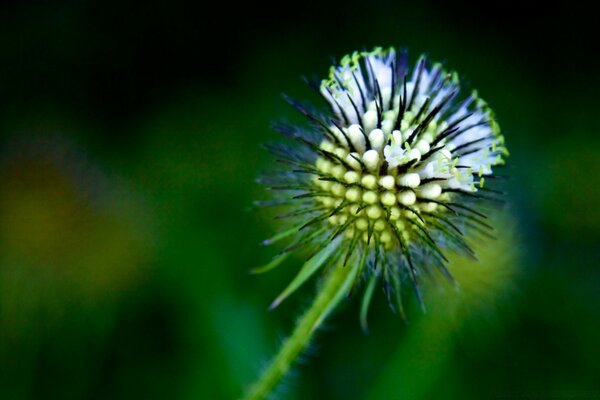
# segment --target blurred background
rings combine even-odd
[[[302,259],[292,258],[270,274],[254,276],[247,271],[268,261],[278,250],[257,245],[278,229],[270,214],[252,209],[252,201],[269,197],[254,181],[259,171],[273,164],[259,144],[278,138],[268,127],[275,118],[302,121],[281,99],[280,92],[319,103],[300,76],[325,76],[331,60],[357,49],[394,45],[408,47],[413,61],[423,51],[457,71],[495,110],[511,153],[507,187],[509,203],[498,226],[498,241],[480,245],[481,263],[475,264],[456,256],[452,269],[464,287],[460,294],[435,287],[428,291],[426,315],[410,303],[408,325],[389,310],[382,294],[375,297],[367,336],[358,323],[359,298],[351,298],[333,317],[279,391],[281,399],[600,398],[600,141],[597,24],[592,13],[571,2],[555,6],[469,6],[446,2],[353,1],[317,4],[283,3],[276,7],[214,3],[59,0],[55,1],[4,1],[0,6],[0,399],[235,399],[258,374],[314,294],[314,281],[271,313],[266,308],[293,275]]]

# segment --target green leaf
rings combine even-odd
[[[272,261],[262,266],[255,268],[250,271],[253,274],[259,274],[267,272],[279,266],[291,253],[286,252],[273,257]]]
[[[365,333],[368,332],[368,327],[367,318],[368,312],[374,291],[377,282],[378,276],[376,273],[373,273],[370,278],[367,286],[365,290],[361,304],[360,315],[360,323],[362,328]]]
[[[350,290],[349,295],[353,293],[356,286],[361,276],[362,270],[363,270],[367,260],[369,249],[367,245],[363,245],[361,256],[358,266],[358,271],[356,275],[355,279]]]
[[[262,245],[269,245],[290,236],[296,232],[297,232],[300,226],[294,226],[294,227],[278,233],[273,236],[270,238],[266,239],[261,242]]]
[[[325,247],[311,258],[304,264],[299,272],[289,285],[284,290],[274,301],[269,308],[274,309],[286,298],[295,291],[309,278],[321,267],[334,252],[337,248],[337,244],[332,244]]]
[[[402,319],[406,321],[406,316],[404,310],[402,299],[401,286],[399,275],[397,271],[391,271],[390,277],[391,281],[394,291],[395,296],[396,304],[398,308],[398,312]],[[417,292],[417,297],[421,305],[422,301],[420,296],[420,292]],[[416,291],[419,289],[415,289]]]

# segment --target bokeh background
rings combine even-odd
[[[259,171],[272,165],[260,144],[277,138],[268,125],[275,119],[301,120],[280,98],[281,91],[305,100],[318,100],[299,77],[326,74],[331,58],[374,45],[408,47],[413,60],[423,52],[457,70],[494,108],[511,150],[507,206],[494,243],[481,244],[481,263],[473,265],[457,257],[453,269],[464,287],[460,294],[435,287],[428,290],[426,315],[409,303],[409,323],[390,312],[382,295],[376,297],[370,316],[370,333],[365,335],[358,324],[358,300],[352,297],[329,321],[299,365],[278,391],[282,399],[329,399],[528,398],[577,399],[600,398],[600,135],[597,24],[593,13],[572,2],[540,6],[387,1],[273,5],[195,2],[61,1],[4,1],[0,6],[0,399],[235,399],[258,374],[314,294],[314,281],[272,313],[266,308],[293,275],[301,260],[296,257],[268,275],[254,276],[247,271],[268,261],[277,250],[257,245],[277,229],[269,214],[254,209],[251,201],[268,196],[254,181]]]

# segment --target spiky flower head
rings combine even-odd
[[[339,65],[331,67],[328,78],[313,86],[329,105],[329,112],[321,113],[288,97],[289,102],[312,122],[307,129],[278,123],[276,130],[298,142],[293,146],[279,144],[268,147],[285,167],[274,175],[263,180],[271,189],[278,190],[277,200],[269,203],[290,208],[281,217],[291,221],[290,228],[264,243],[294,236],[293,243],[262,270],[270,269],[279,264],[290,251],[303,247],[312,247],[311,256],[294,281],[275,301],[275,306],[322,266],[356,265],[351,289],[363,278],[369,279],[364,303],[367,307],[377,280],[382,279],[384,289],[402,313],[401,290],[404,282],[410,282],[420,299],[419,280],[423,274],[433,275],[436,269],[452,280],[445,267],[445,251],[459,249],[472,255],[468,242],[491,228],[484,220],[486,216],[481,209],[500,193],[489,187],[488,182],[494,180],[493,169],[504,164],[504,158],[508,153],[492,112],[476,93],[463,94],[457,74],[446,71],[441,64],[430,64],[422,56],[412,68],[405,53],[390,49],[377,48],[369,52],[356,52],[343,58]]]

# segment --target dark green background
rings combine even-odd
[[[249,276],[248,270],[267,261],[276,250],[257,246],[276,229],[269,215],[251,209],[252,201],[267,196],[253,179],[272,163],[259,144],[277,137],[268,127],[275,118],[299,119],[280,98],[281,91],[302,99],[319,100],[301,81],[300,75],[325,76],[331,59],[357,49],[392,45],[408,47],[413,60],[423,51],[457,71],[495,110],[510,149],[507,211],[516,227],[509,251],[516,255],[509,289],[503,286],[488,308],[485,295],[477,311],[464,313],[460,324],[444,325],[444,307],[423,315],[412,306],[408,325],[389,311],[381,295],[377,297],[370,317],[371,333],[365,336],[358,325],[358,299],[352,299],[331,319],[280,392],[284,399],[483,398],[600,398],[600,143],[597,23],[593,13],[571,2],[558,6],[462,5],[446,2],[341,2],[311,5],[289,2],[276,6],[163,2],[104,1],[3,1],[0,16],[0,399],[56,398],[233,399],[256,376],[315,292],[313,282],[272,313],[266,307],[292,277],[301,260],[297,257],[269,275]]]

